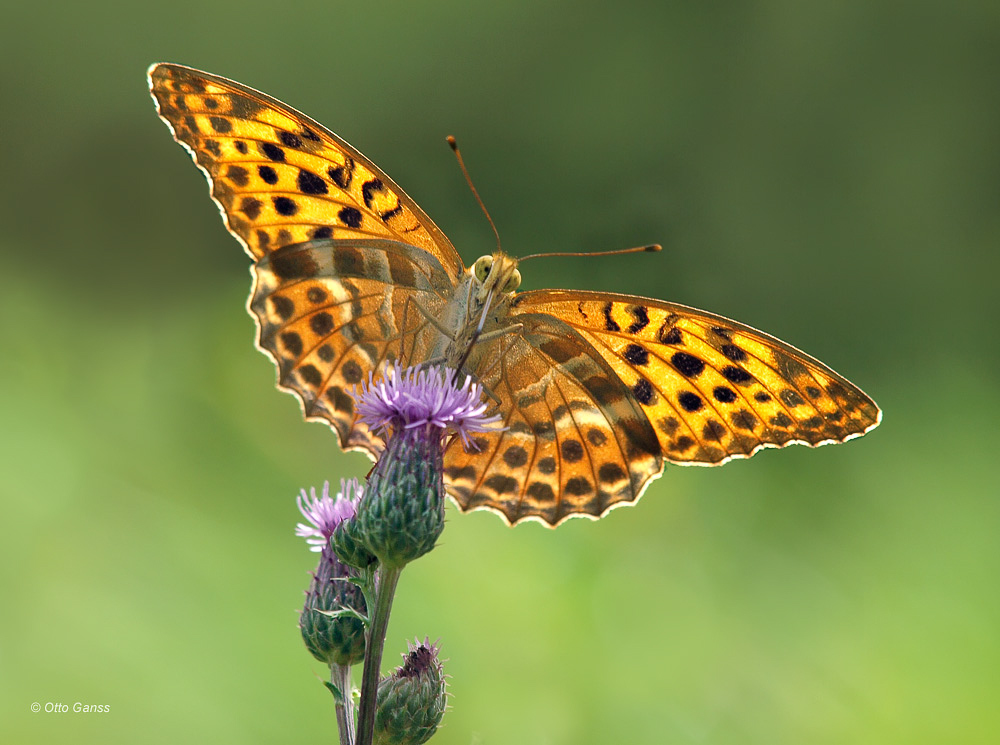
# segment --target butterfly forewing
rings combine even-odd
[[[434,255],[454,281],[465,268],[447,238],[399,187],[359,152],[318,123],[273,98],[235,82],[178,65],[158,64],[149,69],[149,84],[160,115],[209,178],[213,198],[220,206],[227,226],[255,259],[283,246],[318,238],[386,238],[404,241]]]
[[[747,457],[763,447],[778,447],[792,443],[815,445],[842,441],[864,434],[879,423],[880,413],[873,401],[855,386],[823,364],[787,344],[743,324],[688,307],[645,298],[591,292],[541,291],[524,293],[516,298],[514,317],[519,313],[551,313],[578,331],[605,358],[641,406],[657,434],[666,458],[676,463],[719,464],[735,457]]]

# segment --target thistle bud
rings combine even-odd
[[[391,437],[368,482],[367,495],[356,521],[357,531],[366,546],[385,566],[400,567],[432,550],[444,527],[444,502],[442,450],[437,433],[429,433],[422,429],[404,430]]]
[[[367,546],[361,523],[355,516],[355,519],[341,522],[335,529],[331,538],[331,545],[339,560],[345,565],[358,570],[364,569],[377,561],[376,557]],[[366,500],[362,499],[362,503]]]
[[[375,745],[420,745],[430,739],[440,725],[446,706],[446,689],[443,668],[438,658],[438,647],[425,640],[409,646],[403,665],[381,681],[378,688],[374,738]]]

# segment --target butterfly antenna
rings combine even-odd
[[[500,237],[496,227],[469,174],[454,136],[449,135],[446,139],[451,148],[455,154],[460,167],[469,187],[487,219],[494,233],[496,239],[498,251],[501,249]]]
[[[605,256],[644,252],[657,252],[662,250],[662,246],[658,244],[650,244],[648,245],[635,247],[624,249],[590,252],[551,252],[531,254],[517,259],[519,263],[529,259],[544,257],[576,257]]]

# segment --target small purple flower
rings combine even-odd
[[[456,383],[457,373],[453,369],[440,367],[418,368],[411,367],[400,373],[391,367],[377,383],[371,374],[366,385],[355,391],[356,409],[361,420],[374,431],[385,431],[390,425],[396,429],[437,428],[443,432],[450,429],[457,432],[466,446],[472,445],[470,434],[498,429],[499,415],[486,415],[487,404],[479,402],[483,387],[467,375],[460,388]]]
[[[323,483],[322,497],[317,498],[315,488],[310,488],[309,495],[302,489],[297,501],[300,511],[311,524],[297,523],[295,534],[306,538],[311,551],[319,552],[329,545],[329,540],[335,529],[342,521],[353,519],[357,511],[357,506],[362,496],[363,490],[356,479],[341,480],[341,488],[334,499],[329,496],[329,481]]]

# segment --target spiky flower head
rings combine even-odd
[[[408,651],[403,657],[404,663],[389,676],[381,680],[378,688],[375,727],[375,745],[420,745],[430,739],[440,724],[446,707],[447,697],[444,672],[438,657],[439,648],[425,639],[408,645]]]
[[[437,367],[405,369],[402,373],[390,368],[377,383],[371,375],[366,385],[355,393],[358,417],[373,430],[385,434],[385,446],[367,483],[365,496],[358,508],[357,517],[350,527],[335,534],[334,543],[339,548],[342,533],[365,546],[386,567],[401,567],[432,549],[444,526],[443,445],[445,436],[451,431],[471,444],[471,434],[496,429],[499,417],[486,415],[487,406],[480,401],[481,387],[468,377],[458,386],[455,370]]]
[[[364,623],[355,615],[332,617],[327,613],[348,610],[364,615],[366,611],[363,593],[349,578],[355,575],[355,571],[340,561],[329,540],[337,527],[353,520],[363,491],[355,479],[341,482],[341,489],[333,499],[329,494],[329,482],[324,483],[321,497],[317,497],[313,487],[308,494],[302,489],[297,501],[300,511],[310,524],[298,523],[295,534],[305,537],[311,550],[320,552],[320,559],[312,578],[300,619],[300,629],[307,648],[319,660],[328,664],[352,665],[364,657],[365,642]]]
[[[455,369],[432,366],[425,368],[407,368],[401,374],[393,368],[388,368],[385,375],[376,383],[370,373],[368,383],[357,395],[357,412],[360,419],[374,431],[383,432],[389,428],[410,430],[419,428],[430,429],[437,428],[439,436],[448,430],[455,431],[466,445],[471,445],[471,434],[495,429],[500,415],[486,415],[487,404],[481,402],[482,386],[467,376],[459,387]]]
[[[356,479],[345,480],[341,479],[341,489],[333,500],[329,494],[329,481],[324,482],[321,497],[317,498],[315,488],[311,487],[308,495],[303,488],[297,498],[297,504],[301,512],[310,524],[298,523],[295,531],[298,536],[305,537],[311,551],[320,552],[329,544],[329,540],[338,525],[345,520],[353,519],[357,511],[357,505],[364,492]]]

